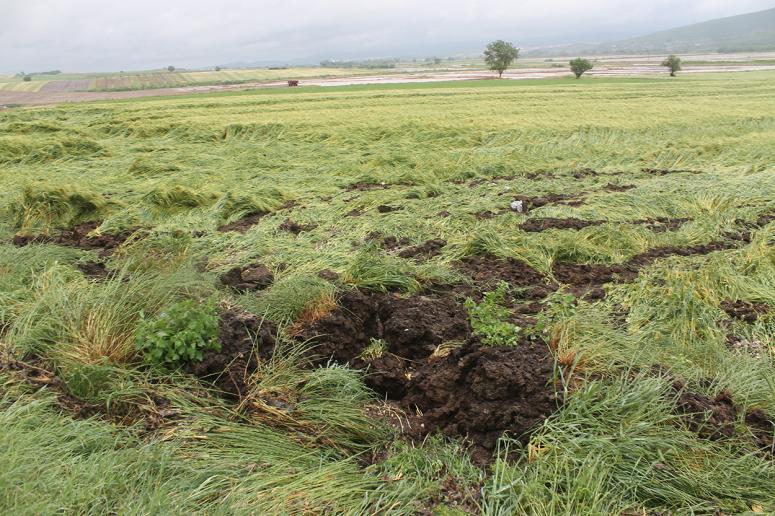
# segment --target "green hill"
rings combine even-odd
[[[629,53],[713,52],[764,51],[775,50],[775,8],[742,15],[717,19],[663,31],[640,37],[612,42],[598,44],[578,45],[539,49],[528,53],[536,55],[616,54]]]

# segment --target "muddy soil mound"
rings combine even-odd
[[[236,221],[222,225],[217,228],[218,231],[223,233],[230,232],[246,233],[249,229],[259,223],[261,219],[270,214],[267,212],[257,212],[255,213],[249,214],[242,218]]]
[[[393,294],[373,294],[353,289],[345,291],[339,301],[339,307],[302,330],[299,336],[301,340],[314,339],[315,347],[313,353],[325,361],[331,358],[340,363],[350,362],[361,354],[373,339],[384,340],[390,352],[400,357],[412,359],[422,359],[432,354],[438,345],[447,341],[468,339],[471,333],[467,312],[463,306],[455,300],[452,294],[445,296],[426,296],[420,295],[409,298],[401,298]]]
[[[364,242],[373,242],[382,249],[388,251],[392,251],[404,246],[408,246],[411,242],[411,240],[405,237],[398,239],[397,237],[390,235],[385,235],[378,231],[372,231],[364,237]]]
[[[637,275],[637,269],[625,265],[609,265],[556,263],[553,267],[553,273],[556,279],[562,283],[570,286],[570,291],[578,298],[582,298],[591,301],[604,299],[606,294],[602,287],[607,283],[622,282],[628,282],[634,280]]]
[[[105,263],[93,261],[88,261],[84,262],[80,262],[76,264],[76,268],[87,277],[96,281],[106,280],[115,275],[113,271],[108,270]]]
[[[305,232],[311,231],[317,228],[317,224],[302,224],[294,221],[290,219],[286,219],[279,227],[280,229],[291,233],[295,235]]]
[[[679,392],[676,408],[676,412],[682,415],[689,428],[703,438],[713,440],[731,437],[735,434],[735,423],[737,416],[737,411],[729,391],[725,390],[721,392],[714,398],[709,397],[686,389],[682,382],[674,382],[673,389]]]
[[[690,430],[697,433],[698,437],[710,440],[719,440],[739,436],[735,426],[738,416],[742,411],[734,402],[731,393],[727,390],[722,391],[712,398],[687,389],[683,381],[677,380],[673,383],[672,388],[678,395],[675,411],[682,417]],[[766,412],[760,409],[753,409],[745,414],[745,420],[754,443],[758,449],[771,455],[775,455],[775,418],[770,417]]]
[[[346,191],[366,191],[382,189],[390,189],[391,186],[383,182],[379,183],[359,182],[350,185],[345,188]]]
[[[407,393],[400,403],[409,409],[416,408],[422,412],[426,433],[437,429],[450,436],[465,436],[477,445],[491,451],[495,448],[498,439],[505,431],[519,438],[558,409],[553,382],[553,360],[545,345],[532,345],[524,343],[514,347],[481,347],[477,344],[471,344],[456,350],[441,359],[430,361],[415,371],[407,385]]]
[[[538,218],[531,219],[519,225],[520,229],[527,232],[541,232],[553,229],[566,229],[579,230],[587,227],[600,225],[605,223],[605,221],[595,220],[583,220],[575,218]]]
[[[623,192],[631,190],[636,188],[636,185],[629,184],[627,185],[618,185],[611,183],[609,183],[603,187],[603,190],[614,192]]]
[[[101,256],[108,256],[133,235],[139,228],[128,229],[116,234],[88,235],[100,226],[101,222],[95,221],[78,225],[66,230],[60,230],[52,235],[16,235],[13,239],[13,244],[20,247],[35,243],[48,243],[86,250],[99,250]]]
[[[725,312],[732,318],[744,321],[750,324],[756,322],[759,317],[767,314],[769,310],[769,305],[764,303],[753,303],[740,300],[736,301],[727,300],[722,302],[721,309]]]
[[[429,259],[434,257],[440,255],[442,250],[447,244],[446,240],[440,239],[432,239],[418,245],[409,247],[399,252],[398,256],[402,258]]]
[[[474,292],[480,293],[495,290],[500,281],[507,281],[513,289],[524,289],[520,296],[530,300],[541,300],[556,290],[558,286],[549,280],[542,274],[523,261],[513,258],[502,259],[492,255],[474,255],[462,259],[455,266],[460,272],[471,278],[474,285]]]
[[[275,348],[277,329],[276,324],[264,320],[252,314],[231,308],[221,313],[219,327],[219,341],[221,345],[220,351],[211,351],[206,353],[202,362],[189,364],[184,368],[187,372],[211,383],[228,395],[237,399],[242,398],[247,392],[247,382],[252,373],[256,371],[260,360],[270,360]]]
[[[268,267],[260,263],[255,263],[242,267],[236,267],[231,269],[220,277],[220,281],[223,285],[231,288],[239,292],[254,291],[266,289],[274,282],[274,274]]]
[[[679,230],[684,224],[692,220],[689,218],[679,218],[657,217],[659,218],[654,218],[638,220],[631,222],[631,224],[644,226],[653,232],[658,233],[670,232]]]
[[[640,270],[660,260],[673,256],[689,256],[704,255],[713,252],[736,248],[738,244],[726,242],[712,242],[708,244],[684,247],[663,247],[655,248],[635,256],[626,262],[620,264],[606,265],[575,263],[555,263],[553,267],[553,273],[556,279],[566,285],[570,286],[570,291],[577,297],[589,300],[596,300],[605,298],[605,293],[602,288],[605,283],[626,283],[634,281],[638,276]]]
[[[403,207],[399,206],[384,205],[380,205],[377,207],[377,211],[382,214],[384,214],[399,211],[403,209]]]

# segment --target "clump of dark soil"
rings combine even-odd
[[[146,392],[141,401],[120,399],[112,400],[110,404],[89,402],[76,396],[69,391],[66,383],[38,357],[28,355],[23,361],[0,355],[0,371],[11,373],[13,380],[23,381],[36,390],[46,389],[54,392],[59,406],[74,418],[81,419],[100,417],[117,424],[140,428],[146,433],[150,433],[173,424],[179,419],[180,411],[170,407],[170,401],[153,392]]]
[[[673,256],[687,256],[704,255],[713,252],[735,248],[736,243],[720,242],[712,242],[708,244],[684,247],[678,247],[672,246],[655,248],[635,256],[626,262],[619,264],[607,265],[568,263],[555,263],[553,267],[553,273],[556,279],[562,283],[570,286],[570,291],[577,297],[589,300],[599,300],[605,298],[605,292],[602,287],[607,283],[625,283],[634,281],[638,276],[640,270],[659,260]]]
[[[673,169],[665,169],[647,168],[643,168],[642,172],[653,175],[662,176],[672,174],[678,174],[682,173],[693,174],[701,174],[700,171],[687,170]]]
[[[595,177],[599,175],[599,173],[592,169],[587,168],[585,169],[577,170],[572,173],[572,177],[578,180],[584,179],[588,177]]]
[[[346,189],[348,191],[366,191],[382,189],[390,189],[390,185],[383,182],[379,183],[358,182],[348,186]]]
[[[447,244],[446,240],[440,239],[431,239],[419,245],[409,247],[399,252],[398,256],[402,258],[406,258],[427,259],[432,258],[441,254],[441,251]]]
[[[702,438],[713,440],[732,437],[735,433],[735,423],[737,416],[737,411],[729,391],[725,390],[721,392],[714,398],[709,397],[686,389],[682,382],[676,381],[672,388],[679,393],[676,405],[676,412],[682,415],[688,427]]]
[[[317,273],[317,276],[323,279],[333,283],[338,282],[340,278],[340,274],[336,273],[336,272],[329,269],[323,269]]]
[[[754,438],[758,448],[771,455],[775,456],[775,419],[771,418],[767,413],[760,409],[756,409],[749,412],[746,416],[745,420]]]
[[[631,222],[632,224],[645,226],[654,233],[662,233],[670,231],[677,231],[687,222],[693,220],[689,218],[679,218],[657,217],[659,218],[654,218],[638,220]]]
[[[225,286],[230,287],[236,291],[241,292],[262,290],[267,288],[274,282],[274,273],[266,266],[259,263],[255,263],[242,267],[236,267],[223,274],[220,278],[220,282]]]
[[[354,209],[346,213],[346,216],[353,217],[357,217],[362,216],[364,212],[362,210],[358,209]]]
[[[449,211],[443,210],[445,211],[442,211],[437,214],[438,216],[443,218],[447,218],[451,216],[451,214]]]
[[[231,307],[220,314],[219,333],[220,351],[211,351],[206,353],[202,362],[187,364],[185,371],[211,383],[228,395],[236,399],[244,397],[247,393],[248,380],[256,370],[261,360],[270,360],[275,348],[277,328],[274,323],[262,319],[252,314]]]
[[[570,286],[570,292],[578,298],[592,301],[604,299],[606,294],[602,287],[605,283],[620,282],[628,282],[634,280],[637,275],[637,269],[632,268],[625,264],[609,266],[605,265],[556,263],[553,267],[553,273],[556,279],[562,283]]]
[[[295,235],[305,232],[311,231],[317,228],[317,224],[303,224],[293,221],[290,219],[286,219],[279,227],[280,229],[291,233]]]
[[[541,300],[557,289],[557,285],[549,280],[542,274],[523,261],[513,258],[501,258],[491,255],[474,255],[465,258],[456,264],[456,268],[465,275],[469,276],[475,286],[474,291],[480,293],[495,290],[501,281],[506,281],[513,289],[524,289],[520,296],[530,300]]]
[[[550,193],[543,196],[532,197],[522,196],[513,196],[513,200],[518,201],[522,201],[523,209],[522,213],[528,213],[532,210],[540,208],[545,206],[554,204],[572,206],[579,206],[583,204],[583,200],[579,198],[579,194],[562,194]]]
[[[595,221],[583,220],[575,218],[538,218],[531,219],[523,223],[519,226],[523,231],[530,232],[541,232],[553,229],[566,229],[579,230],[587,227],[600,225],[605,223],[605,221]]]
[[[384,205],[380,205],[377,207],[377,211],[382,214],[384,214],[402,210],[404,208],[399,206]]]
[[[683,381],[677,379],[672,386],[673,390],[678,393],[675,409],[676,413],[680,414],[690,430],[697,433],[698,437],[710,440],[720,440],[737,436],[735,425],[741,410],[735,403],[729,390],[723,390],[713,398],[687,389]],[[745,421],[751,433],[754,442],[758,449],[775,456],[775,420],[761,409],[753,409],[745,414]]]
[[[392,251],[404,246],[410,245],[411,240],[405,237],[398,239],[397,237],[390,235],[385,235],[378,231],[372,231],[364,237],[364,242],[373,242],[382,249],[388,251]]]
[[[48,243],[86,250],[99,250],[101,256],[108,256],[133,235],[137,232],[139,228],[128,229],[116,234],[88,235],[100,226],[101,222],[95,221],[78,225],[66,230],[60,230],[51,235],[16,235],[13,239],[13,244],[20,247],[35,243]]]
[[[373,339],[383,339],[387,344],[389,352],[403,358],[412,359],[426,358],[443,342],[468,339],[471,332],[466,309],[456,301],[453,294],[442,296],[427,296],[419,295],[408,298],[401,298],[394,294],[368,293],[354,289],[344,291],[339,301],[339,307],[303,329],[299,336],[303,341],[316,337],[314,354],[324,360],[331,358],[340,363],[347,363],[360,355]]]
[[[403,406],[417,408],[422,412],[426,433],[437,429],[450,436],[465,436],[476,445],[491,451],[495,449],[498,438],[505,432],[521,437],[557,410],[558,404],[553,383],[553,360],[546,346],[523,343],[514,347],[483,347],[475,343],[454,350],[445,357],[431,361],[416,370],[407,384],[407,394],[402,401]]]
[[[216,229],[220,232],[231,232],[246,233],[251,228],[260,222],[260,220],[270,214],[267,212],[256,212],[247,215],[241,219],[227,224],[221,225]]]
[[[607,191],[616,192],[623,192],[631,190],[636,188],[636,185],[629,184],[627,185],[618,185],[611,183],[609,183],[602,188]]]
[[[732,318],[737,319],[752,324],[760,317],[768,313],[769,309],[769,305],[765,303],[753,303],[741,300],[735,301],[727,300],[722,302],[721,309],[725,312]]]
[[[666,258],[672,256],[684,256],[682,257],[705,255],[713,252],[727,250],[736,248],[739,244],[732,242],[717,241],[704,244],[684,247],[670,246],[655,248],[635,256],[630,259],[627,263],[633,266],[640,267],[644,267],[653,263],[659,259]]]
[[[105,263],[93,261],[88,261],[84,262],[80,262],[76,264],[76,268],[87,277],[96,281],[101,281],[110,278],[114,273],[108,270]]]

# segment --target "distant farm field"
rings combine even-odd
[[[283,89],[0,111],[0,486],[0,512],[7,513],[653,514],[772,513],[775,505],[775,72],[659,78],[501,81]],[[219,80],[274,80],[290,71],[162,73],[159,79],[188,84]],[[146,87],[131,81],[94,87]]]

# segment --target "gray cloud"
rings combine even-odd
[[[194,67],[233,62],[313,62],[326,58],[351,58],[442,55],[476,51],[493,38],[504,38],[524,47],[635,36],[680,25],[772,7],[774,0],[654,0],[647,2],[640,0],[495,0],[425,0],[421,2],[405,0],[329,0],[325,2],[308,0],[134,0],[130,2],[108,2],[104,0],[0,0],[0,71],[59,69],[70,71],[99,71],[161,67],[171,64],[181,67]]]

